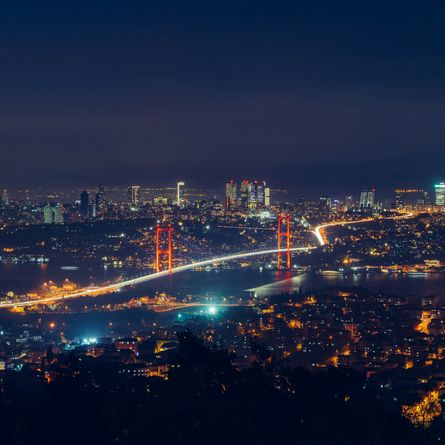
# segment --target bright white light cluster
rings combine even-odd
[[[97,338],[89,337],[90,338],[86,338],[82,339],[82,345],[89,345],[96,344],[97,342]]]

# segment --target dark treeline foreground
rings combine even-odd
[[[49,385],[40,377],[25,371],[9,375],[4,379],[0,396],[0,427],[3,444],[135,444],[343,444],[416,444],[431,443],[427,432],[412,427],[391,404],[378,398],[361,375],[338,369],[316,372],[299,369],[282,369],[259,357],[259,362],[248,370],[238,371],[232,367],[229,356],[225,352],[207,349],[199,339],[187,332],[179,336],[180,344],[176,354],[177,366],[171,370],[167,381],[156,378],[126,378],[112,369],[95,365],[95,360],[73,354],[67,356],[63,373]]]

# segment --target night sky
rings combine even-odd
[[[428,186],[445,177],[445,6],[444,2],[330,2],[155,1],[11,1],[0,2],[0,117],[1,187],[38,185],[127,184],[167,185],[184,178],[190,186],[222,187],[227,178],[264,178],[274,187],[287,187],[303,193],[356,192],[363,187]]]

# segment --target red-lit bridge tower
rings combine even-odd
[[[291,242],[290,244],[291,236],[290,226],[291,224],[291,218],[289,214],[282,214],[278,213],[277,218],[277,247],[278,251],[277,256],[277,267],[279,271],[281,268],[281,254],[280,250],[282,249],[282,238],[285,238],[286,260],[287,270],[289,271],[291,268],[291,257],[290,252]]]
[[[156,230],[156,271],[160,273],[162,259],[166,257],[167,259],[169,272],[173,271],[172,270],[172,235],[173,229],[170,224],[166,227],[162,227],[157,223]],[[161,239],[163,233],[167,233],[166,239],[162,240]],[[167,245],[167,248],[161,248],[161,243],[163,246]]]

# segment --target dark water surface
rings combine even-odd
[[[0,311],[0,325],[25,321],[33,323],[40,319],[43,324],[53,321],[63,328],[67,335],[79,337],[123,334],[128,335],[132,330],[149,329],[155,323],[169,323],[176,319],[176,313],[157,314],[147,309],[133,309],[113,312],[97,311],[80,313],[84,304],[105,304],[125,301],[133,297],[150,296],[163,291],[180,296],[191,295],[212,297],[217,301],[218,297],[247,296],[246,289],[261,297],[303,289],[320,290],[326,288],[341,288],[360,287],[373,292],[382,290],[385,294],[426,296],[433,295],[445,295],[445,274],[390,275],[377,273],[356,275],[325,275],[317,273],[307,273],[291,276],[267,270],[251,269],[229,270],[202,272],[189,271],[157,280],[151,281],[117,293],[93,298],[83,298],[74,300],[68,304],[79,313],[63,314],[52,314],[49,309],[47,314],[12,314],[6,311]],[[17,293],[28,292],[41,286],[43,282],[51,280],[59,284],[67,278],[80,285],[101,284],[119,279],[142,275],[143,271],[131,269],[118,269],[110,268],[106,270],[99,266],[85,263],[65,265],[56,264],[38,265],[16,265],[4,264],[0,265],[0,292],[4,293],[11,290]],[[240,316],[241,308],[228,308],[219,312],[218,316],[231,318]],[[62,269],[61,266],[73,266],[77,268]]]
[[[300,288],[318,290],[327,287],[346,287],[357,286],[372,291],[382,290],[386,293],[402,295],[445,295],[445,274],[390,274],[374,273],[350,275],[334,274],[306,273],[290,276],[283,272],[280,274],[275,271],[255,269],[236,269],[232,270],[212,271],[205,272],[189,271],[141,284],[125,293],[134,296],[149,295],[161,290],[176,295],[207,295],[217,297],[224,297],[234,295],[245,295],[244,291],[254,289],[258,296],[265,296],[283,292],[291,292]],[[47,264],[43,265],[23,264],[0,264],[0,293],[11,291],[19,294],[37,289],[50,280],[61,284],[66,278],[82,286],[90,284],[103,284],[148,273],[137,269],[104,268],[93,263],[83,263],[81,264]]]

